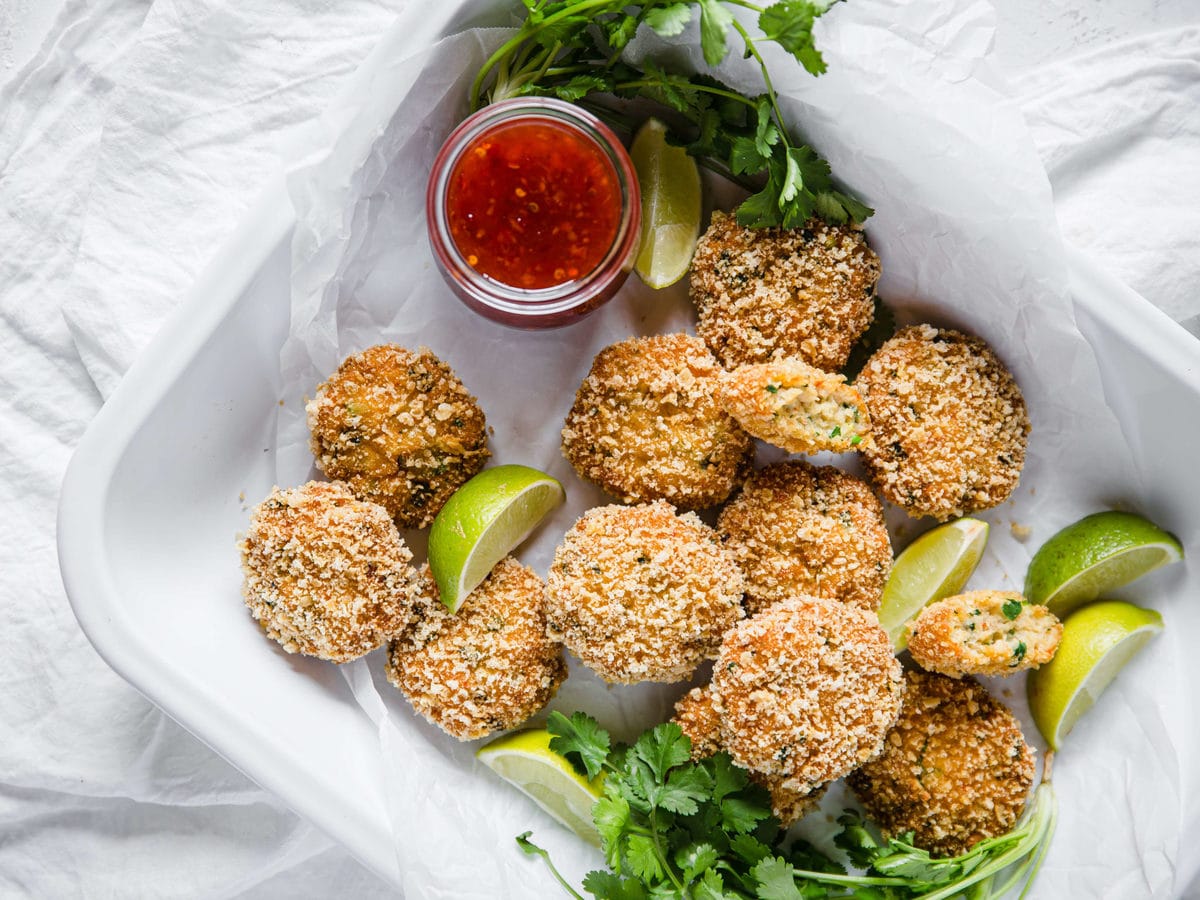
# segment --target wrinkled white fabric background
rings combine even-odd
[[[106,668],[81,634],[63,595],[53,544],[57,489],[71,451],[99,404],[254,198],[294,130],[319,113],[405,0],[11,0],[0,7],[0,433],[0,897],[141,896],[387,896],[383,883],[180,729]],[[995,50],[1021,101],[1052,181],[1064,235],[1173,316],[1200,330],[1200,10],[1192,0],[1139,0],[1110,5],[1083,0],[1015,0],[1001,4]]]

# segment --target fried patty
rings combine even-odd
[[[413,352],[393,344],[383,344],[347,358],[317,392],[306,408],[311,436],[310,445],[319,467],[328,476],[346,481],[358,497],[384,506],[402,528],[427,527],[455,490],[482,468],[488,457],[486,424],[483,412],[450,367],[425,347]]]
[[[497,731],[518,727],[550,701],[568,672],[559,645],[547,638],[542,600],[545,585],[533,571],[507,556],[468,597],[455,615],[442,604],[428,566],[422,568],[417,593],[418,620],[388,646],[387,676],[420,715],[461,741],[480,738]]]
[[[283,490],[278,487],[252,511],[249,527],[240,544],[243,575],[242,594],[249,609],[267,633],[289,653],[299,653],[341,663],[364,655],[407,626],[412,616],[415,573],[410,564],[412,556],[386,511],[378,505],[357,500],[344,483],[310,482],[300,487]]]
[[[694,513],[678,515],[668,503],[662,501],[638,506],[606,506],[587,511],[564,536],[550,568],[545,604],[550,633],[606,681],[628,683],[644,681],[673,682],[689,677],[702,660],[714,656],[724,632],[742,617],[742,576],[735,561],[713,533]]]
[[[682,333],[623,340],[600,351],[577,394],[562,431],[563,454],[581,477],[595,483],[616,498],[633,503],[664,499],[681,508],[701,509],[724,501],[749,467],[753,451],[751,439],[717,403],[716,390],[720,368],[701,340]]]
[[[843,368],[855,343],[871,323],[874,313],[874,294],[880,274],[879,262],[858,225],[832,225],[815,218],[796,229],[763,228],[753,229],[738,225],[735,217],[715,211],[710,226],[700,238],[691,265],[691,297],[699,313],[698,332],[726,368],[767,361],[778,356],[797,357],[816,368],[831,372]]]
[[[881,504],[864,482],[834,467],[816,467],[802,460],[793,460],[760,469],[748,479],[742,492],[722,510],[716,529],[746,574],[746,608],[751,614],[785,598],[800,594],[829,598],[873,610],[878,607],[893,556]]]
[[[921,324],[902,329],[871,356],[856,381],[870,413],[874,440],[862,450],[868,476],[886,499],[906,510],[912,517],[931,516],[941,520],[990,508],[1004,502],[1016,488],[1023,465],[1030,425],[1021,391],[1010,373],[983,340],[950,330]]]
[[[914,671],[907,673],[903,708],[898,722],[888,735],[883,754],[851,774],[847,781],[868,813],[889,839],[912,830],[914,844],[942,857],[964,853],[980,840],[1009,832],[1024,809],[1035,775],[1034,757],[1013,714],[973,679],[954,680],[937,674]]]

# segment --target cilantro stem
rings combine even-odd
[[[777,96],[770,77],[766,64],[752,38],[741,23],[736,19],[732,19],[732,25],[742,38],[748,54],[752,55],[759,65],[770,104],[772,112],[778,126],[780,137],[785,147],[791,147],[785,122],[777,104]]]
[[[570,896],[576,900],[585,900],[562,876],[553,863],[548,851],[528,840],[532,832],[527,831],[515,838],[522,851],[528,855],[539,855],[556,880]]]
[[[741,103],[752,109],[757,109],[756,105],[751,99],[732,91],[706,85],[692,83],[687,89],[715,95]],[[619,83],[615,86],[617,90],[624,90],[649,87],[654,88],[659,86],[659,82],[651,79],[641,79],[632,81]]]
[[[690,900],[690,894],[679,879],[672,866],[663,852],[660,840],[660,831],[657,819],[657,807],[650,810],[650,820],[652,833],[651,838],[657,859],[672,883],[685,900]]]

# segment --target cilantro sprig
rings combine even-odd
[[[590,779],[605,772],[603,795],[593,806],[593,820],[600,834],[608,870],[589,871],[581,886],[594,900],[650,900],[664,897],[685,900],[816,900],[820,898],[860,898],[864,900],[946,900],[953,897],[998,898],[1020,884],[1028,890],[1049,844],[1056,817],[1055,799],[1048,779],[1039,786],[1025,816],[1009,834],[981,841],[962,856],[936,859],[913,845],[911,833],[886,841],[877,839],[859,814],[850,810],[838,819],[842,829],[833,842],[845,854],[846,864],[831,858],[803,840],[790,841],[770,810],[770,796],[724,753],[696,762],[690,760],[691,742],[673,722],[653,727],[630,746],[616,745],[594,719],[578,711],[569,718],[556,712],[549,715],[550,746]],[[569,896],[585,900],[556,870],[547,852],[530,840],[530,831],[516,838],[523,852],[541,857]],[[849,872],[847,863],[864,872]]]
[[[482,106],[485,90],[492,101],[518,96],[553,96],[572,102],[584,102],[605,118],[620,119],[621,112],[598,101],[598,96],[648,99],[675,111],[677,121],[669,122],[668,138],[706,165],[754,191],[737,209],[738,222],[749,227],[797,227],[815,215],[834,223],[865,220],[873,210],[836,186],[828,163],[810,147],[793,140],[760,48],[762,41],[778,44],[812,75],[822,74],[827,66],[814,41],[813,24],[839,0],[785,0],[765,7],[743,0],[534,0],[523,0],[526,16],[516,34],[498,48],[479,70],[469,92],[473,110]],[[637,67],[623,58],[623,51],[643,24],[666,39],[680,35],[698,13],[701,50],[706,63],[714,67],[729,55],[731,40],[740,41],[745,56],[758,62],[765,92],[747,97],[706,75],[672,72],[649,59]],[[756,36],[729,9],[737,6],[757,14]]]

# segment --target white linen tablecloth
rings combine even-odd
[[[293,131],[321,110],[405,0],[67,0],[43,43],[0,78],[0,512],[0,897],[388,896],[385,885],[167,718],[107,668],[83,637],[67,604],[58,574],[53,535],[58,487],[70,454],[91,417],[216,248],[250,205]],[[1046,54],[1031,56],[1013,9],[1034,9],[1030,1],[1002,8],[999,45],[1008,49],[1011,79],[1049,173],[1064,235],[1153,302],[1200,334],[1200,8],[1186,1],[1130,3],[1146,13],[1135,21],[1098,13],[1102,32],[1077,33],[1087,3],[1051,0],[1041,13],[1064,47],[1043,36]],[[11,36],[25,0],[0,9],[0,63],[12,64]],[[1156,33],[1142,33],[1147,22],[1174,26]]]

